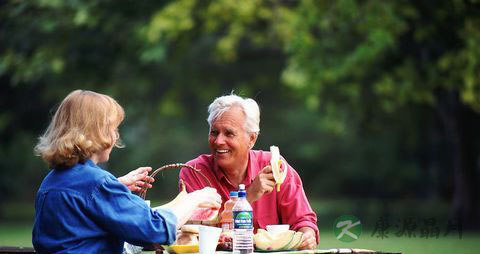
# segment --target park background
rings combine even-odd
[[[126,110],[126,119],[119,129],[126,148],[113,150],[109,163],[102,166],[118,177],[140,166],[159,167],[168,163],[185,162],[208,151],[207,107],[214,98],[234,91],[238,95],[255,98],[261,109],[260,135],[255,148],[268,150],[270,145],[277,145],[290,164],[299,172],[306,192],[317,214],[322,238],[320,248],[340,247],[376,249],[409,253],[476,253],[480,244],[478,200],[480,167],[480,2],[472,0],[377,1],[371,0],[303,0],[178,0],[174,1],[44,0],[7,0],[0,3],[0,245],[30,246],[35,192],[49,169],[32,151],[39,136],[43,133],[60,101],[72,90],[85,89],[107,94],[115,98]],[[332,229],[335,218],[348,214],[356,215],[362,222],[363,232],[359,240],[347,244],[336,240]],[[172,170],[159,175],[148,197],[160,203],[173,198],[177,192],[178,171]]]

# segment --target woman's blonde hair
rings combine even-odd
[[[35,147],[35,153],[40,156],[48,163],[50,168],[68,168],[78,163],[83,163],[92,156],[92,154],[109,148],[114,145],[117,147],[123,147],[118,134],[117,128],[124,119],[124,110],[114,99],[109,96],[89,91],[79,90],[75,90],[68,95],[61,103],[53,117],[51,122],[46,131],[39,139],[38,143]],[[112,137],[112,131],[115,131],[115,137]]]

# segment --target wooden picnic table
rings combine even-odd
[[[276,251],[268,252],[264,251],[260,252],[254,252],[254,254],[264,254],[268,253],[275,254],[336,254],[340,253],[361,254],[401,254],[401,252],[391,252],[362,249],[338,248],[331,248],[329,249],[304,250],[281,251]],[[230,251],[216,251],[215,254],[232,254],[232,252]],[[144,251],[145,254],[156,253],[153,251]],[[168,254],[168,252],[164,251],[164,254]]]
[[[278,251],[266,252],[254,252],[254,254],[263,254],[267,253],[278,254],[334,254],[339,253],[362,254],[401,254],[401,252],[390,252],[361,249],[337,248],[330,249],[326,249],[306,250]],[[36,253],[34,249],[30,247],[20,247],[4,246],[0,246],[0,254],[9,253],[15,253],[32,254]],[[215,254],[230,254],[233,252],[227,251],[216,251]],[[155,251],[144,251],[141,253],[148,254],[155,254]],[[164,254],[168,254],[168,252],[164,251]]]
[[[7,246],[0,246],[0,253],[4,254],[5,253],[17,253],[32,254],[36,253],[35,250],[31,247],[25,247]]]

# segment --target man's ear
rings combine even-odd
[[[249,148],[252,149],[256,142],[258,135],[257,133],[250,133],[249,136]]]

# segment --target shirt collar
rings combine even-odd
[[[255,177],[253,174],[252,159],[253,153],[251,149],[249,152],[248,158],[247,169],[247,174],[245,178],[242,182],[242,184],[245,184],[245,186],[249,186],[253,181]],[[218,178],[220,180],[224,179],[224,181],[230,182],[227,178],[223,171],[220,169],[216,161],[213,156],[212,157],[214,161],[214,171]]]
[[[220,179],[226,178],[225,174],[224,173],[219,167],[215,159],[214,155],[212,155],[213,162],[214,166],[214,172],[216,176]]]
[[[99,167],[99,166],[95,164],[92,160],[89,159],[85,161],[85,164],[92,167]]]

